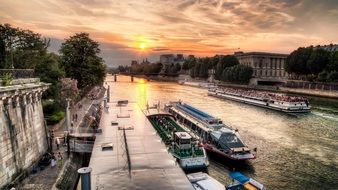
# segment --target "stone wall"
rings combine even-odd
[[[46,152],[48,147],[47,143],[46,132],[42,107],[41,98],[43,91],[47,89],[48,85],[44,83],[38,82],[34,83],[15,85],[4,87],[0,87],[0,189],[4,187],[39,160],[42,155]]]

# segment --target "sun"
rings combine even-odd
[[[142,50],[144,50],[146,47],[145,43],[140,43],[139,48]]]

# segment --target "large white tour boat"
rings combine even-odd
[[[241,161],[255,158],[255,154],[244,144],[239,135],[238,131],[226,125],[220,120],[189,105],[181,102],[172,102],[165,105],[165,110],[175,116],[178,122],[189,129],[191,134],[198,136],[202,146],[208,151],[216,153],[224,157],[228,158],[232,160]]]
[[[217,87],[219,88],[212,88],[208,90],[208,95],[220,98],[227,99],[248,104],[283,112],[292,113],[302,113],[309,112],[311,108],[307,99],[303,97],[293,96],[282,94],[249,90],[230,88],[223,88]]]

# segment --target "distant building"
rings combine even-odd
[[[328,44],[330,45],[325,45],[313,47],[316,49],[319,48],[324,49],[331,52],[336,51],[338,51],[338,44]]]
[[[139,64],[143,65],[147,65],[151,63],[147,60],[147,57],[144,61],[144,58],[143,61]]]
[[[160,55],[160,63],[162,63],[164,65],[169,65],[178,63],[182,65],[183,65],[183,64],[185,60],[184,56],[182,55],[184,54],[177,54],[176,56],[173,54],[162,54],[164,55]]]
[[[171,65],[174,65],[178,63],[182,66],[184,63],[185,59],[183,55],[184,54],[177,54],[176,56],[173,54],[162,54],[164,55],[160,55],[160,63],[162,63],[163,64],[162,71],[163,72],[168,69]]]
[[[164,55],[160,55],[160,63],[162,63],[164,65],[168,65],[174,63],[175,56],[173,55],[175,54],[162,54]]]
[[[188,55],[188,59],[194,59],[196,57],[193,55]]]
[[[285,70],[285,64],[288,54],[271,53],[263,52],[246,52],[248,53],[240,52],[235,52],[235,54],[234,54],[237,58],[240,64],[251,66],[253,69],[253,77],[260,79],[269,79],[265,81],[277,82],[287,78],[288,76],[287,72]]]
[[[138,61],[136,60],[132,60],[131,62],[131,66],[139,64],[138,63]]]

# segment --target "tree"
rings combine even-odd
[[[4,63],[0,65],[0,68],[10,68],[13,62],[14,68],[25,69],[31,68],[34,69],[36,65],[46,53],[46,50],[49,45],[49,40],[42,39],[40,34],[33,32],[29,30],[25,30],[18,28],[12,28],[9,24],[0,25],[0,34],[1,38],[0,47],[2,56],[3,54],[2,63]]]
[[[304,48],[305,47],[301,47],[294,51],[287,57],[285,66],[285,70],[289,73],[293,73],[299,75],[305,75],[309,74],[309,70],[307,67],[307,63],[312,53],[313,49],[313,47],[312,46]]]
[[[3,39],[3,36],[0,36],[0,66],[1,64],[0,68],[6,64],[5,61],[6,50],[5,47],[5,43]]]
[[[89,34],[85,33],[80,33],[74,35],[67,39],[62,45],[60,50],[61,58],[61,63],[65,71],[66,76],[77,80],[80,88],[81,89],[92,86],[102,84],[104,80],[105,74],[105,66],[102,58],[97,55],[100,53],[99,45],[98,43],[89,38]]]
[[[310,57],[309,58],[306,65],[310,73],[316,75],[325,69],[329,62],[330,54],[330,52],[320,48],[313,50]]]
[[[60,88],[58,82],[59,80],[65,76],[65,72],[61,69],[59,61],[59,56],[53,53],[48,53],[44,56],[43,56],[39,63],[36,65],[35,70],[36,75],[39,77],[42,82],[51,83],[51,85],[46,91],[43,95],[45,96],[43,97],[50,99],[50,98],[55,99],[61,98],[60,97]]]
[[[79,91],[77,85],[77,80],[69,78],[62,78],[60,81],[60,85],[61,89],[60,93],[62,102],[66,102],[64,101],[68,98],[73,100],[74,101],[76,100],[79,94]]]
[[[207,78],[208,76],[208,68],[209,66],[207,61],[206,63],[205,59],[201,64],[200,62],[200,65],[198,77],[203,78]]]
[[[222,78],[222,74],[225,68],[234,66],[239,64],[239,62],[235,56],[231,55],[227,55],[225,56],[218,56],[218,62],[216,66],[215,73],[215,78],[219,80]]]
[[[227,67],[223,70],[221,78],[222,81],[234,82],[243,83],[248,83],[251,78],[253,73],[253,69],[249,66],[245,65],[234,65],[236,66],[228,67]]]
[[[338,82],[338,71],[333,71],[329,73],[327,77],[328,82]]]
[[[327,66],[327,70],[330,71],[338,71],[338,51],[333,51],[335,52],[332,52],[330,56],[328,65]]]

